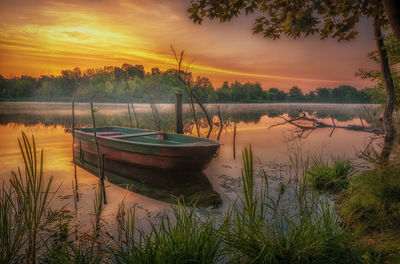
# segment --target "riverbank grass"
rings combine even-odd
[[[50,200],[58,191],[52,192],[52,180],[45,182],[43,174],[43,156],[37,158],[34,139],[30,142],[24,133],[20,145],[25,167],[25,175],[19,169],[17,173],[13,173],[10,185],[3,183],[0,192],[1,199],[0,218],[0,243],[1,263],[193,263],[322,263],[327,264],[332,263],[385,263],[386,256],[381,250],[359,243],[354,235],[343,227],[343,221],[335,212],[330,202],[318,193],[308,184],[306,175],[299,185],[280,185],[277,194],[271,186],[265,173],[255,170],[251,148],[245,148],[243,152],[242,188],[237,201],[223,217],[201,216],[195,206],[188,206],[182,202],[170,207],[172,211],[150,221],[150,231],[137,224],[137,218],[134,207],[126,211],[123,203],[119,206],[116,219],[118,237],[113,237],[102,223],[102,196],[99,190],[93,204],[93,229],[91,233],[81,233],[77,230],[73,231],[69,221],[74,216],[65,214],[60,210],[55,211],[50,208]],[[390,191],[388,186],[379,193]]]
[[[316,189],[323,191],[329,191],[334,193],[338,193],[348,188],[350,182],[350,178],[354,173],[354,167],[353,163],[349,160],[344,158],[333,158],[330,162],[325,160],[313,158],[313,165],[306,172],[308,179],[312,182]]]

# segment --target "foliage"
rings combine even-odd
[[[247,0],[243,1],[227,0],[192,0],[192,4],[188,11],[190,18],[196,23],[202,23],[204,18],[217,19],[221,22],[227,22],[240,15],[256,15],[253,27],[253,33],[262,35],[267,38],[278,39],[282,34],[295,39],[317,34],[323,39],[328,37],[335,38],[339,40],[349,40],[355,38],[357,34],[354,27],[362,16],[372,18],[376,18],[381,26],[387,23],[381,2],[377,0],[366,1],[362,0],[345,1],[339,0],[330,0],[284,1],[280,0],[266,1]]]
[[[78,68],[71,70],[63,70],[61,76],[42,76],[38,79],[28,76],[15,77],[7,79],[0,76],[0,100],[29,99],[50,101],[72,97],[76,99],[89,101],[126,102],[130,100],[138,102],[175,102],[175,93],[182,93],[185,101],[188,101],[188,93],[177,75],[177,71],[173,69],[162,71],[154,67],[150,73],[145,73],[143,66],[123,64],[121,68],[108,66],[101,69],[89,69],[83,72]],[[193,84],[192,91],[202,102],[316,102],[343,103],[370,103],[370,97],[365,90],[358,90],[350,86],[342,86],[335,88],[319,88],[306,94],[297,86],[292,87],[287,93],[276,88],[264,90],[261,84],[249,82],[241,83],[237,81],[231,83],[225,82],[220,88],[215,88],[209,78],[198,76],[194,81],[191,73],[187,73],[188,81]]]
[[[364,227],[368,230],[384,230],[388,228],[400,228],[400,177],[400,168],[396,167],[383,167],[367,171],[362,173],[354,177],[348,195],[345,199],[342,206],[341,213],[350,227],[360,225]]]
[[[319,159],[314,159],[314,164],[307,172],[310,181],[314,184],[317,189],[330,191],[337,192],[347,189],[350,182],[350,177],[354,171],[354,167],[351,161],[343,158],[337,158],[332,160],[332,164]]]

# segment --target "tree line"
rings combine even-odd
[[[67,100],[72,97],[82,101],[92,100],[110,102],[125,102],[129,100],[137,102],[173,102],[176,93],[182,93],[186,102],[189,96],[186,88],[178,78],[176,69],[170,69],[163,71],[153,67],[150,72],[145,72],[144,67],[139,65],[124,64],[120,67],[108,66],[101,68],[82,71],[78,68],[71,70],[63,70],[59,76],[42,76],[38,78],[30,76],[25,76],[6,78],[0,75],[0,100],[4,101],[21,100],[35,100],[46,101]],[[221,87],[215,88],[208,78],[199,76],[195,79],[191,73],[185,73],[190,81],[193,93],[203,102],[307,102],[330,103],[378,103],[382,97],[377,97],[371,89],[358,90],[352,86],[344,85],[334,88],[320,88],[307,93],[295,85],[287,92],[274,88],[264,90],[260,84],[256,82],[241,83],[237,81],[231,83],[225,82]]]

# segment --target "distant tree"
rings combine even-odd
[[[228,82],[224,82],[224,84],[220,87],[222,88],[217,89],[216,93],[218,98],[218,100],[227,102],[232,101],[232,90],[229,86]]]
[[[322,38],[332,37],[340,41],[354,39],[357,34],[355,27],[361,17],[372,18],[377,48],[380,59],[381,69],[385,80],[386,96],[386,101],[383,119],[385,134],[384,144],[381,154],[381,163],[386,164],[392,151],[396,134],[393,123],[393,114],[395,98],[394,85],[382,36],[382,27],[388,23],[385,9],[395,32],[399,32],[399,3],[394,0],[383,0],[384,5],[381,0],[354,0],[350,1],[336,0],[297,0],[293,1],[279,0],[266,1],[252,0],[192,0],[191,6],[188,10],[190,18],[196,23],[201,23],[204,18],[217,19],[221,22],[226,22],[242,14],[246,15],[257,14],[252,32],[261,34],[267,38],[278,39],[282,34],[295,39],[317,34]]]
[[[8,82],[1,74],[0,77],[0,98],[9,98],[8,89],[7,89],[8,87],[7,82]]]
[[[61,73],[60,87],[63,92],[62,93],[63,95],[68,96],[72,96],[72,94],[76,91],[79,86],[79,81],[82,76],[81,70],[77,67],[72,70],[62,70]]]
[[[316,91],[317,96],[317,100],[320,102],[327,102],[329,101],[330,93],[330,89],[326,88],[318,88]]]
[[[12,81],[12,85],[9,90],[9,93],[11,97],[18,98],[27,98],[32,97],[37,86],[37,81],[35,78],[28,76],[22,76],[19,78],[14,78]]]
[[[193,86],[193,93],[203,102],[207,101],[209,97],[210,94],[215,93],[214,87],[209,79],[205,77],[198,76]]]
[[[310,102],[315,102],[316,100],[316,96],[314,91],[310,91],[305,97],[305,101]]]
[[[127,79],[127,73],[122,69],[118,67],[115,67],[113,73],[113,78],[117,83],[121,83],[123,81]]]
[[[143,79],[145,75],[144,67],[141,65],[136,65],[134,66],[130,64],[123,64],[122,67],[122,71],[123,69],[126,73],[128,78],[132,80],[133,79],[136,77]]]
[[[299,87],[295,86],[293,86],[289,91],[289,100],[293,102],[300,102],[304,100],[304,96],[302,91]]]
[[[247,100],[247,93],[246,89],[240,82],[236,81],[232,83],[230,87],[232,92],[231,97],[232,95],[232,100],[238,102]]]
[[[257,101],[265,100],[267,99],[266,94],[263,90],[261,84],[257,82],[255,83],[249,83],[249,82],[244,85],[246,90],[247,90],[247,98],[248,100]]]
[[[154,75],[159,75],[161,73],[159,68],[156,67],[151,69],[151,74]]]
[[[56,98],[73,96],[82,99],[120,102],[131,101],[148,101],[151,94],[153,102],[174,102],[176,93],[184,94],[184,100],[188,101],[188,92],[186,88],[178,77],[176,68],[164,71],[152,69],[152,73],[147,73],[141,78],[135,74],[133,78],[129,77],[129,71],[135,67],[125,63],[121,68],[110,66],[94,69],[89,69],[82,73],[78,68],[74,70],[65,70],[61,76],[42,76],[38,79],[28,76],[24,76],[7,79],[0,76],[0,98],[4,99],[9,98],[36,97],[46,101]],[[183,73],[191,83],[192,90],[199,100],[206,102],[213,102],[217,101],[226,102],[280,102],[287,101],[288,94],[274,87],[265,92],[260,83],[241,83],[237,81],[231,84],[225,82],[219,89],[215,90],[209,78],[198,76],[194,82],[191,72]],[[331,102],[370,102],[369,91],[357,91],[351,87],[337,87],[338,97],[336,101],[330,98]],[[312,91],[301,97],[301,91],[295,91],[297,88],[291,91],[292,101],[298,101],[311,102],[318,101],[318,92],[325,91],[329,94],[330,89],[323,88],[316,91]],[[67,86],[76,87],[72,93],[72,89],[66,89]]]
[[[287,94],[283,91],[280,90],[276,88],[271,88],[268,90],[269,98],[270,100],[274,102],[282,102],[286,100],[287,98]]]

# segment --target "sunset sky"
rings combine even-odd
[[[170,48],[171,44],[178,50],[184,49],[189,59],[193,61],[191,69],[194,74],[209,77],[217,88],[224,81],[259,81],[265,89],[272,87],[288,90],[294,84],[305,90],[321,87],[336,87],[342,84],[349,84],[358,88],[363,88],[372,84],[353,75],[358,69],[377,67],[365,55],[375,47],[371,22],[363,19],[358,26],[359,34],[355,41],[339,43],[335,40],[321,40],[317,37],[295,40],[284,38],[277,40],[264,39],[260,36],[250,33],[254,17],[240,17],[227,24],[220,24],[216,21],[207,21],[202,25],[193,24],[186,11],[190,4],[190,0],[173,0],[169,1],[149,0],[86,0],[82,1],[18,0],[0,0],[0,74],[7,77],[25,74],[39,76],[45,74],[59,75],[62,69],[71,69],[78,66],[82,69],[101,67],[108,65],[120,66],[124,63],[142,64],[148,72],[153,67],[158,67],[162,70],[177,67]]]

